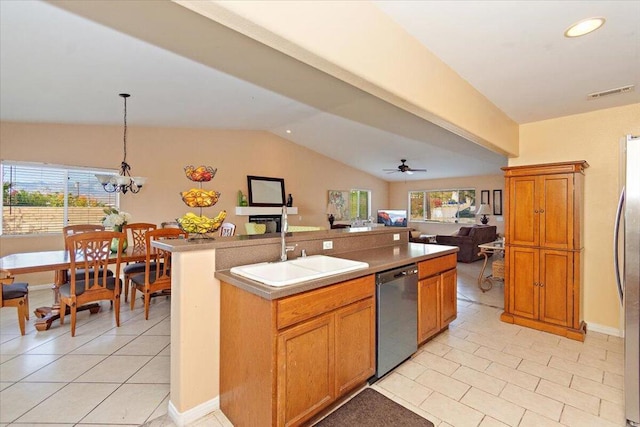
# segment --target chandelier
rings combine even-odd
[[[146,181],[147,177],[130,176],[130,165],[126,162],[127,148],[127,98],[130,97],[130,94],[123,93],[118,95],[124,99],[124,135],[123,139],[124,145],[124,157],[120,167],[119,175],[103,174],[95,174],[96,177],[105,190],[110,193],[115,192],[120,192],[124,194],[130,191],[133,193],[138,193]]]

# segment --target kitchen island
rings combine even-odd
[[[291,258],[299,257],[303,248],[308,255],[321,254],[368,262],[369,268],[275,289],[232,274],[228,271],[234,266],[278,260],[280,251],[280,237],[274,236],[220,238],[213,241],[180,241],[157,244],[172,250],[172,300],[171,393],[168,413],[177,425],[183,425],[199,418],[220,407],[222,398],[220,371],[220,352],[228,346],[221,343],[220,328],[225,319],[238,318],[239,310],[234,310],[234,305],[220,302],[227,289],[260,305],[260,310],[291,298],[301,298],[314,292],[336,294],[328,290],[338,289],[337,285],[351,281],[358,282],[358,286],[344,286],[338,295],[349,294],[354,287],[355,295],[335,304],[320,317],[335,319],[336,312],[346,313],[353,308],[357,314],[352,325],[364,325],[362,313],[371,318],[376,311],[367,307],[373,300],[373,275],[377,272],[414,262],[427,262],[432,259],[440,259],[457,251],[455,247],[416,244],[408,243],[408,231],[378,227],[373,229],[337,230],[295,233],[287,236],[287,244],[297,247]],[[232,356],[235,362],[250,365],[257,361],[256,353],[233,352]],[[345,382],[341,388],[345,391],[364,384],[366,369],[357,380]],[[285,333],[297,328],[299,324],[282,326],[281,332]],[[333,250],[322,250],[323,243],[331,239]],[[272,335],[268,341],[272,355],[276,338]],[[275,371],[270,370],[269,384],[274,384],[276,378]],[[248,311],[244,319],[254,319],[257,313]],[[318,300],[315,296],[303,304],[307,306]],[[271,319],[262,326],[276,327]],[[234,424],[243,425],[243,423],[230,417]],[[348,372],[358,372],[355,364]],[[369,335],[356,333],[357,338]],[[335,301],[330,295],[327,300]],[[369,338],[369,352],[372,344]]]

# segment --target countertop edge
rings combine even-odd
[[[348,252],[335,255],[340,258],[366,262],[370,264],[368,268],[309,281],[298,284],[279,288],[266,285],[231,273],[228,269],[215,272],[215,278],[268,300],[273,300],[331,285],[344,281],[365,276],[401,266],[447,255],[454,254],[459,251],[459,247],[433,244],[408,243],[401,245],[377,248]]]

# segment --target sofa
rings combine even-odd
[[[476,225],[467,227],[461,227],[457,232],[452,235],[436,235],[436,242],[443,245],[456,246],[460,249],[457,255],[457,261],[467,263],[473,262],[485,258],[481,255],[477,255],[480,251],[478,245],[492,242],[497,240],[497,227],[489,225]]]

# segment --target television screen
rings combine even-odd
[[[407,210],[399,210],[386,209],[382,210],[377,210],[377,223],[383,224],[386,226],[407,227]]]

